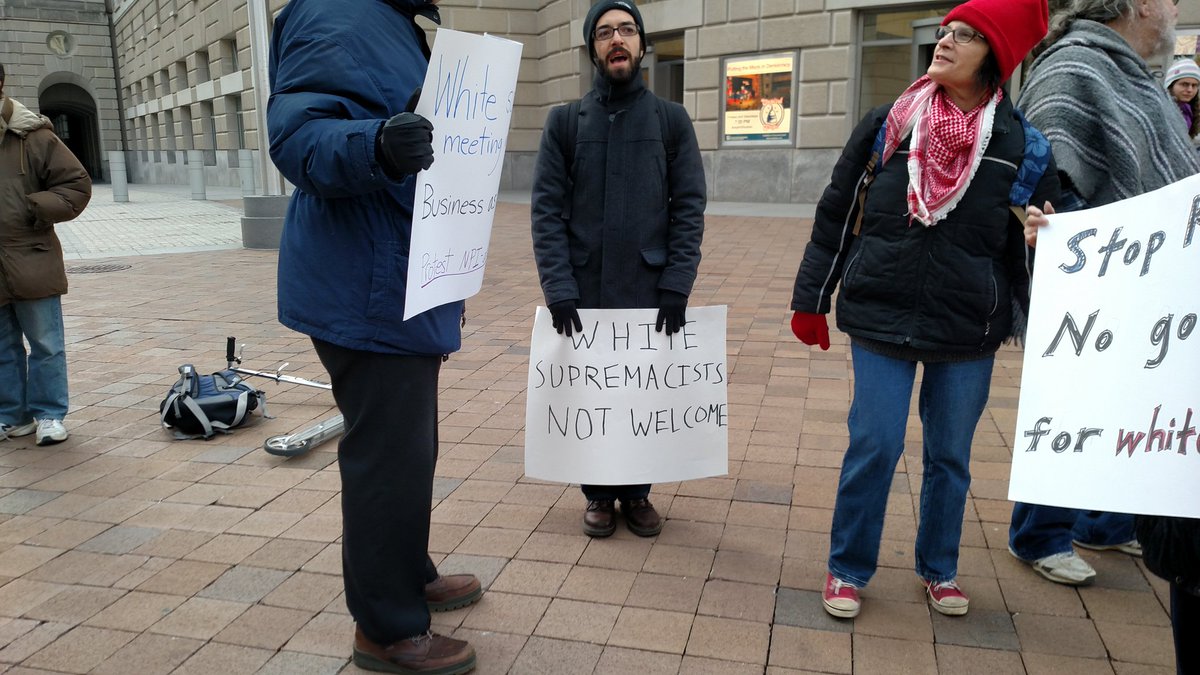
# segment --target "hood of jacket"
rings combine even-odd
[[[22,138],[26,136],[31,132],[44,127],[52,128],[52,124],[49,118],[35,113],[19,102],[8,97],[0,97],[0,135],[10,132]]]

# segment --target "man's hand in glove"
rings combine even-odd
[[[387,176],[393,180],[402,180],[407,176],[429,168],[433,162],[432,132],[433,126],[429,120],[413,112],[421,91],[419,87],[411,97],[405,111],[390,118],[380,129],[376,137],[376,158]]]
[[[551,314],[554,327],[559,334],[564,334],[569,337],[573,335],[573,330],[582,334],[583,326],[578,313],[575,300],[565,300],[548,305],[548,309]]]
[[[686,321],[685,314],[688,296],[674,291],[661,290],[659,301],[659,310],[656,322],[656,332],[663,332],[664,326],[668,335],[675,334],[682,328]]]

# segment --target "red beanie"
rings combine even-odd
[[[962,21],[983,34],[996,58],[1001,72],[1001,82],[1007,81],[1017,66],[1031,49],[1046,35],[1048,28],[1048,0],[970,0],[951,10],[942,22],[943,26],[952,21]]]

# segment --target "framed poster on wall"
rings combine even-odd
[[[722,99],[721,130],[722,146],[737,146],[792,145],[794,140],[795,102],[794,94],[798,59],[795,51],[724,58],[722,66],[724,95]]]

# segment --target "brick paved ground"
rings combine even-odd
[[[792,280],[808,231],[808,221],[781,217],[710,216],[701,273],[692,303],[729,305],[730,472],[724,477],[656,487],[652,498],[669,520],[658,538],[638,539],[622,529],[612,539],[591,541],[579,532],[581,497],[576,488],[522,478],[522,447],[529,322],[540,297],[531,258],[526,207],[507,203],[499,210],[484,290],[470,301],[464,348],[442,370],[442,434],[430,548],[443,570],[476,572],[490,589],[475,607],[435,616],[436,628],[470,640],[479,652],[479,673],[1114,673],[1126,675],[1174,672],[1163,585],[1126,555],[1081,552],[1101,573],[1095,587],[1077,590],[1045,583],[1006,553],[1007,476],[1020,370],[1020,352],[1002,350],[994,374],[991,403],[977,432],[961,560],[961,580],[973,599],[970,615],[953,619],[930,613],[911,569],[919,470],[918,421],[910,417],[910,451],[894,478],[878,573],[857,621],[833,621],[818,602],[852,376],[846,338],[836,333],[830,352],[812,351],[792,339],[784,321]],[[347,663],[352,627],[341,597],[338,482],[333,442],[297,459],[280,459],[258,449],[264,438],[298,429],[334,414],[327,392],[263,382],[274,418],[209,442],[173,440],[157,426],[157,405],[182,362],[210,372],[222,366],[226,334],[246,343],[246,365],[267,368],[286,361],[292,373],[319,379],[324,375],[306,339],[279,326],[274,319],[275,253],[240,249],[132,256],[135,251],[236,246],[236,208],[188,201],[184,190],[159,200],[137,192],[133,206],[104,203],[103,187],[88,220],[71,226],[70,256],[130,265],[126,271],[73,275],[66,300],[72,403],[69,442],[39,449],[28,438],[0,443],[0,673],[358,673]]]

